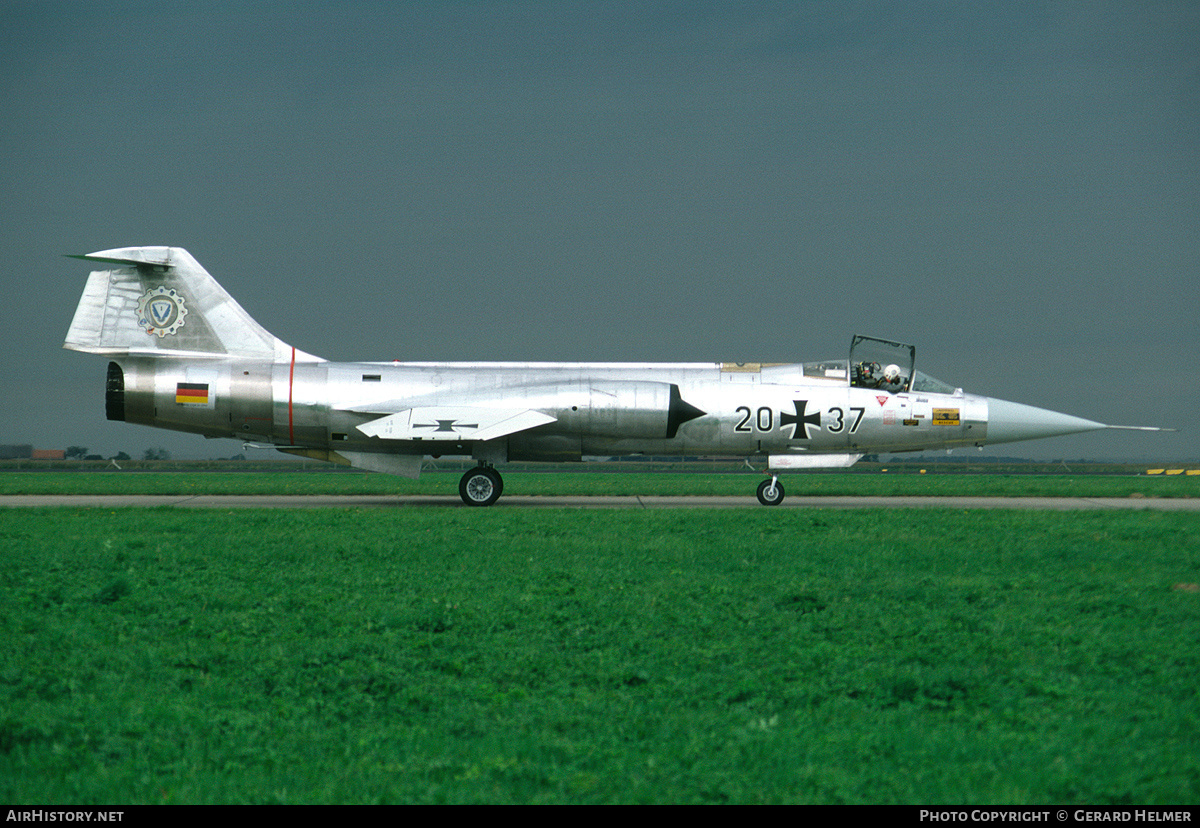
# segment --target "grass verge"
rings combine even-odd
[[[272,472],[124,472],[115,470],[87,472],[0,472],[0,494],[159,494],[163,495],[282,494],[425,494],[455,497],[461,472],[425,472],[418,481],[372,473]],[[1138,476],[978,474],[902,474],[820,473],[781,476],[789,496],[842,496],[865,495],[1104,497],[1200,497],[1200,476]],[[752,496],[761,475],[748,471],[741,473],[538,472],[504,471],[505,493],[529,495],[698,496]]]
[[[469,803],[818,802],[1178,804],[1200,798],[1200,593],[1200,518],[1191,514],[898,510],[827,513],[705,510],[634,512],[595,510],[220,511],[21,509],[0,514],[0,799],[12,803]]]

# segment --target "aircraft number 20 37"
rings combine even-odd
[[[759,406],[756,411],[749,406],[737,406],[736,412],[741,416],[734,426],[734,432],[745,433],[761,432],[768,433],[774,431],[776,422],[782,427],[789,424],[797,426],[804,421],[803,415],[780,412],[778,421],[775,416],[775,410],[766,406]],[[830,407],[827,412],[830,417],[825,426],[826,430],[834,434],[840,433],[847,428],[846,415],[842,407]],[[849,427],[849,434],[856,433],[866,410],[864,407],[851,407],[852,417]],[[792,435],[794,439],[807,439],[808,435],[807,428],[797,428]],[[798,407],[808,401],[796,401]],[[815,415],[817,425],[820,425],[819,415]]]

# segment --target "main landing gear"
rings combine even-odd
[[[469,506],[490,506],[498,500],[503,491],[503,481],[501,475],[491,466],[478,466],[465,473],[460,480],[459,491],[461,499]],[[767,506],[778,506],[784,499],[785,491],[776,474],[764,480],[757,487],[757,497],[760,503]]]
[[[785,494],[783,486],[778,481],[778,475],[773,475],[770,479],[762,481],[757,488],[757,498],[761,504],[769,506],[775,506],[781,504]]]
[[[778,475],[766,470],[766,473],[770,475],[769,479],[764,480],[758,485],[756,494],[760,504],[768,506],[776,506],[782,503],[785,495],[784,489],[778,480]],[[750,469],[757,472],[761,471],[752,462],[753,458],[746,458],[745,465]]]
[[[464,474],[460,481],[459,488],[460,496],[464,503],[470,506],[489,506],[495,503],[503,492],[503,481],[501,475],[493,468],[489,466],[478,466]]]

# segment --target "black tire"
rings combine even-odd
[[[486,467],[477,467],[464,474],[460,481],[459,490],[460,496],[464,503],[470,506],[489,506],[495,503],[501,495],[503,487],[501,476],[494,469]]]
[[[768,479],[761,482],[757,489],[757,497],[761,504],[768,506],[775,506],[781,504],[785,494],[782,484],[775,480]]]

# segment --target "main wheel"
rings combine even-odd
[[[784,499],[784,490],[781,484],[775,479],[768,479],[761,482],[757,489],[757,497],[761,504],[769,506],[779,505]]]
[[[495,503],[500,496],[503,488],[501,476],[494,469],[482,466],[473,469],[464,474],[460,481],[459,490],[461,499],[469,506],[489,506]]]

